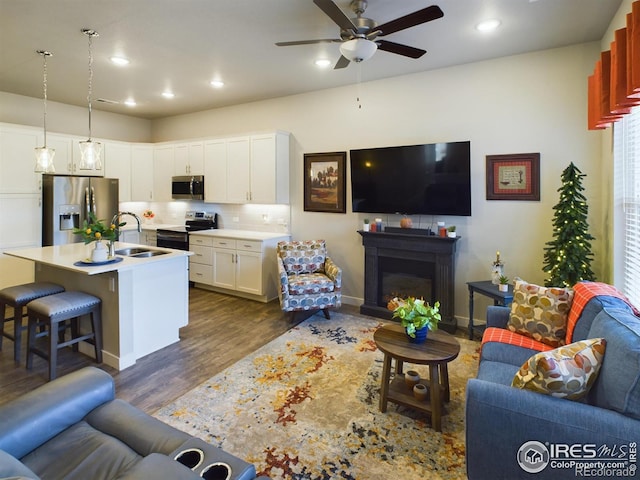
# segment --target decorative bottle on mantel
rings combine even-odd
[[[492,277],[492,284],[497,285],[500,283],[500,278],[504,273],[504,264],[500,258],[500,253],[498,250],[496,253],[496,260],[492,264],[492,269],[491,273]]]

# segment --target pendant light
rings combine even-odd
[[[102,143],[92,141],[91,134],[92,94],[93,67],[92,44],[92,38],[99,36],[98,32],[90,29],[83,29],[82,32],[88,37],[89,55],[89,62],[88,101],[89,125],[89,136],[88,140],[79,143],[81,158],[79,168],[82,170],[102,170],[101,155]]]
[[[42,147],[36,147],[35,150],[36,161],[35,170],[36,173],[54,173],[55,171],[53,160],[55,155],[55,149],[47,147],[46,114],[47,116],[47,57],[54,55],[50,52],[45,50],[37,50],[38,54],[42,55],[43,59],[43,100],[44,102],[43,117],[44,143]]]

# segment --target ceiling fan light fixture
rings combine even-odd
[[[343,42],[340,46],[340,51],[343,56],[351,61],[358,63],[370,59],[375,53],[378,47],[376,43],[370,40],[363,38],[357,38]]]

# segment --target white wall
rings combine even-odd
[[[363,296],[363,248],[357,232],[365,215],[351,213],[350,188],[347,193],[347,214],[303,212],[303,153],[345,151],[354,148],[469,140],[472,148],[472,217],[442,218],[448,224],[456,224],[460,236],[456,273],[456,317],[468,318],[466,282],[489,278],[490,265],[498,249],[506,263],[506,274],[537,282],[544,281],[542,266],[544,244],[552,238],[552,207],[557,203],[561,172],[572,161],[588,176],[584,180],[596,255],[595,272],[601,271],[602,214],[600,207],[603,190],[600,167],[601,139],[600,133],[587,131],[586,81],[601,48],[597,42],[494,60],[362,84],[358,90],[356,85],[157,120],[152,125],[153,141],[161,141],[274,129],[291,131],[295,150],[291,165],[291,231],[294,239],[326,238],[331,254],[344,269],[343,294],[359,304]],[[487,201],[485,194],[485,156],[491,154],[541,152],[541,202]],[[440,218],[414,217],[414,224],[428,224]],[[388,223],[398,225],[399,217],[382,217]],[[476,318],[484,317],[481,302],[476,310]],[[356,99],[359,92],[363,108],[358,109]],[[366,78],[366,62],[362,74]]]
[[[149,142],[151,135],[151,121],[134,117],[96,110],[94,105],[92,112],[92,137],[97,138],[135,142]],[[0,122],[40,127],[43,123],[43,100],[4,92],[0,92]],[[88,108],[47,101],[47,131],[75,135],[88,135]]]

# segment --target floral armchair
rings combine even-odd
[[[341,307],[341,282],[342,270],[331,259],[327,254],[325,240],[309,240],[307,241],[280,241],[277,246],[277,257],[280,285],[278,292],[282,310],[293,314],[297,311],[322,310],[326,318],[330,318],[328,307]]]

